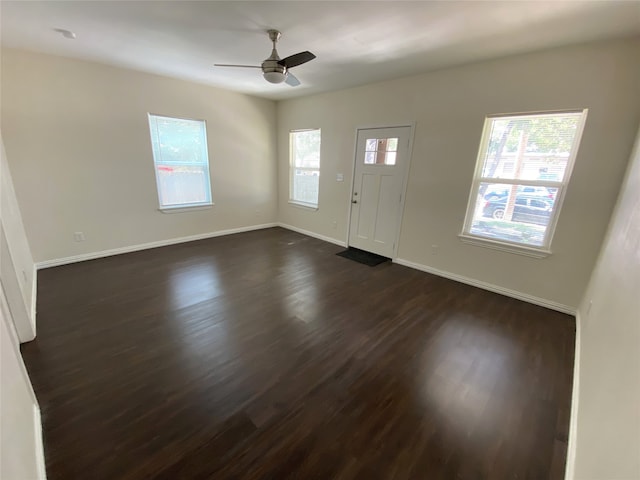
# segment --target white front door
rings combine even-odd
[[[349,246],[388,257],[393,257],[400,220],[405,172],[408,162],[411,127],[399,127],[364,129],[358,130],[357,137],[354,180],[352,197],[349,236]]]

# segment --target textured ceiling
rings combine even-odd
[[[359,85],[475,61],[600,39],[640,34],[640,1],[542,1],[444,1],[300,2],[240,1],[225,2],[185,1],[1,1],[1,45],[107,64],[189,80],[274,99],[287,98]],[[268,84],[257,69],[213,68],[214,63],[260,64],[270,53],[270,43],[265,31],[275,27],[284,33],[278,47],[281,58],[305,49],[316,53],[317,59],[292,70],[302,83],[299,87]],[[63,37],[55,28],[72,30],[78,38],[71,40]]]

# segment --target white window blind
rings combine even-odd
[[[318,207],[320,167],[320,155],[321,133],[320,129],[290,131],[290,192],[289,201],[293,203],[297,203],[305,206]]]
[[[149,114],[149,123],[160,209],[168,209],[212,205],[207,145],[206,126],[203,120],[182,119]]]

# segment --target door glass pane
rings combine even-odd
[[[376,151],[377,149],[377,144],[378,140],[374,138],[370,139],[367,139],[366,142],[366,151]]]
[[[397,151],[398,139],[399,138],[388,138],[387,141],[387,151]]]
[[[385,164],[388,165],[395,165],[396,163],[396,158],[397,152],[393,151],[394,152],[387,152],[385,160]]]
[[[364,163],[367,164],[375,164],[376,162],[376,156],[377,152],[373,151],[375,152],[365,152],[365,159]]]
[[[398,142],[398,137],[392,138],[372,138],[366,139],[365,146],[365,152],[364,163],[370,165],[395,165]]]

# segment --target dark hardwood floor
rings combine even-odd
[[[48,479],[366,479],[562,479],[565,464],[572,379],[575,321],[566,315],[390,263],[370,268],[335,255],[342,248],[286,230],[275,228],[133,253],[39,271],[38,287],[38,338],[21,348],[42,409]]]

